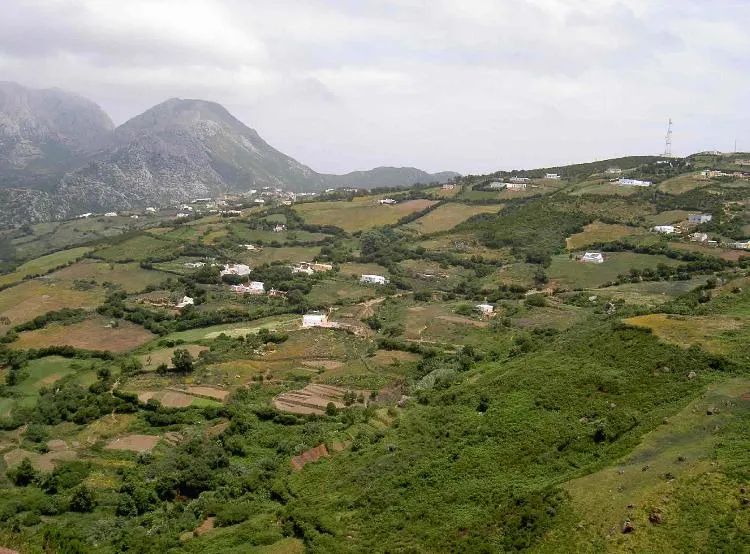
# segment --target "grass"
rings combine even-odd
[[[657,185],[658,189],[669,194],[681,194],[690,190],[706,186],[710,184],[707,180],[701,178],[696,174],[689,174],[687,175],[682,175],[663,181]]]
[[[737,261],[743,256],[750,257],[750,252],[739,250],[719,248],[714,248],[700,243],[692,242],[670,242],[668,247],[678,250],[697,252],[705,255],[718,257],[726,260]]]
[[[232,236],[239,243],[246,243],[267,245],[276,242],[283,244],[289,241],[318,242],[324,239],[330,235],[320,233],[314,233],[302,230],[295,230],[276,232],[270,230],[254,229],[250,229],[240,224],[236,223],[231,226],[231,232]]]
[[[656,268],[657,264],[662,263],[675,266],[678,262],[665,256],[641,254],[629,252],[617,252],[613,253],[605,253],[605,262],[600,264],[583,263],[570,258],[566,255],[554,255],[549,271],[550,279],[562,286],[574,288],[594,288],[613,281],[621,274],[627,274],[631,268],[639,269]]]
[[[695,211],[675,210],[670,210],[647,216],[646,220],[651,225],[667,225],[681,222],[687,220],[689,215]]]
[[[14,325],[27,321],[47,312],[64,308],[93,308],[99,305],[104,299],[104,291],[100,288],[88,291],[73,290],[68,283],[55,283],[54,280],[34,279],[25,282],[0,292],[0,316],[7,316]]]
[[[99,262],[92,260],[84,260],[57,272],[53,274],[54,278],[60,281],[71,282],[77,279],[92,279],[99,285],[108,282],[118,284],[128,293],[138,292],[151,285],[157,285],[166,279],[167,275],[161,272],[143,269],[136,262],[121,264]]]
[[[81,257],[93,249],[89,247],[81,247],[57,252],[34,259],[18,267],[16,270],[9,274],[0,276],[0,287],[13,283],[18,282],[31,275],[39,275],[44,274],[55,268],[73,261]]]
[[[58,380],[77,371],[76,362],[77,361],[57,356],[51,356],[30,361],[24,371],[29,376],[16,387],[19,392],[25,395],[36,395],[37,391],[43,386],[49,386]]]
[[[364,274],[372,274],[381,275],[386,277],[390,276],[388,270],[383,266],[373,263],[345,263],[340,265],[340,273],[343,275],[356,276],[358,277]]]
[[[408,224],[407,227],[424,234],[429,234],[442,231],[446,231],[451,229],[468,218],[481,213],[495,213],[499,211],[503,208],[502,204],[483,206],[477,206],[455,203],[450,203],[440,206],[426,215]]]
[[[126,321],[120,321],[117,327],[108,327],[110,321],[97,317],[81,322],[66,326],[52,325],[42,329],[20,333],[18,340],[10,345],[14,348],[21,349],[37,348],[56,345],[67,345],[82,349],[99,350],[108,350],[114,352],[124,352],[132,349],[153,339],[154,335],[142,327]]]
[[[278,329],[285,328],[292,322],[297,322],[301,321],[301,316],[297,315],[284,315],[260,319],[250,322],[244,322],[218,325],[173,333],[167,336],[165,340],[182,340],[186,342],[191,342],[214,338],[223,332],[229,334],[233,332],[243,334],[247,334],[250,332],[256,332],[262,328],[273,329]]]
[[[627,283],[602,289],[593,289],[589,291],[592,295],[603,295],[616,300],[622,300],[628,303],[652,306],[686,293],[706,283],[707,277],[700,277],[690,280],[668,281],[646,281],[638,283]]]
[[[619,224],[608,224],[597,221],[585,226],[584,231],[573,235],[566,240],[566,245],[567,249],[572,250],[579,249],[587,245],[602,242],[609,242],[617,240],[627,236],[647,233],[643,228],[635,227]]]
[[[380,205],[379,200],[384,197],[355,197],[351,202],[342,201],[305,203],[295,205],[294,208],[308,223],[320,225],[331,225],[339,227],[349,232],[357,231],[395,223],[401,218],[409,214],[426,208],[434,204],[434,201],[424,200],[413,200],[401,202],[392,206]]]
[[[141,261],[149,258],[170,255],[174,253],[175,245],[170,241],[159,239],[150,235],[142,234],[126,240],[117,244],[101,249],[96,252],[96,257],[106,261],[117,262]]]
[[[267,247],[260,251],[248,251],[237,257],[239,261],[253,265],[276,262],[284,262],[289,264],[293,264],[304,261],[312,261],[320,252],[320,247],[293,247],[271,248]]]
[[[698,345],[710,352],[721,354],[727,354],[727,344],[722,340],[722,335],[742,329],[746,335],[750,330],[747,319],[722,315],[700,316],[657,314],[651,314],[629,318],[625,320],[626,323],[651,329],[658,338],[686,348],[693,345]]]
[[[329,279],[316,283],[307,297],[310,304],[317,306],[321,306],[334,304],[342,302],[362,301],[374,297],[378,295],[377,287],[361,285],[358,281],[352,278],[341,277],[337,279]]]

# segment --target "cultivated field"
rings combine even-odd
[[[160,239],[150,235],[145,234],[141,234],[114,245],[101,249],[96,252],[96,257],[106,261],[117,262],[124,262],[145,260],[151,257],[155,257],[169,255],[173,254],[176,248],[180,249],[171,241]]]
[[[661,263],[672,266],[678,264],[676,260],[663,256],[640,254],[629,252],[615,252],[613,253],[604,253],[605,260],[602,264],[583,263],[575,260],[564,254],[554,256],[549,271],[550,279],[560,285],[573,288],[594,288],[613,281],[621,274],[628,274],[630,269],[634,268],[638,269],[655,268]]]
[[[658,189],[664,192],[672,194],[680,194],[701,187],[707,186],[710,182],[701,178],[696,174],[692,174],[690,175],[683,175],[665,180],[657,185]]]
[[[575,234],[566,239],[566,248],[570,250],[578,249],[590,244],[602,242],[609,242],[623,238],[632,235],[643,234],[647,231],[643,228],[617,224],[608,224],[597,221],[585,226],[583,232]]]
[[[351,202],[342,201],[306,203],[295,205],[294,208],[308,223],[322,225],[331,225],[339,227],[349,232],[395,223],[401,218],[413,212],[422,210],[434,204],[434,201],[424,200],[413,200],[402,202],[391,206],[381,205],[377,202],[383,197],[367,197],[355,197]]]
[[[652,215],[646,217],[647,222],[651,225],[666,225],[678,223],[687,220],[689,215],[696,212],[681,210],[671,210]]]
[[[99,286],[106,282],[118,284],[128,293],[139,292],[149,286],[156,285],[164,281],[168,276],[158,271],[142,269],[137,263],[116,264],[100,262],[93,260],[83,260],[51,275],[57,280],[71,282],[75,280],[94,280]]]
[[[625,322],[633,325],[650,328],[659,338],[683,347],[698,345],[711,352],[719,354],[726,354],[726,343],[722,339],[722,335],[736,331],[742,328],[746,325],[741,318],[720,315],[702,316],[689,316],[665,314],[650,314],[626,319]]]
[[[449,230],[472,216],[482,213],[495,213],[499,211],[503,208],[502,204],[482,206],[469,205],[456,203],[448,203],[440,206],[426,215],[408,224],[407,227],[414,229],[421,233],[426,234]]]
[[[54,324],[42,329],[20,333],[19,338],[16,342],[12,343],[12,347],[18,349],[39,348],[47,346],[67,345],[82,349],[99,350],[108,350],[114,352],[124,352],[132,349],[153,339],[154,335],[142,327],[126,321],[119,321],[117,327],[110,327],[110,321],[103,318],[96,317],[82,322],[66,326]]]
[[[54,253],[34,259],[18,267],[14,272],[0,276],[0,287],[13,283],[18,282],[31,275],[39,275],[44,274],[53,269],[60,266],[71,262],[81,257],[88,252],[92,250],[90,247],[79,247]]]

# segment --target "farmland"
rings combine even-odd
[[[470,217],[482,213],[495,213],[502,209],[503,205],[481,206],[476,206],[454,203],[449,203],[440,206],[426,215],[407,225],[407,227],[412,228],[423,234],[429,234],[449,230]]]
[[[434,201],[422,200],[414,200],[402,202],[391,206],[379,204],[379,198],[371,197],[358,197],[349,202],[304,203],[295,206],[295,210],[304,218],[306,222],[318,225],[331,225],[339,227],[349,232],[395,223],[401,218],[411,213],[425,209],[434,204]]]
[[[57,231],[67,234],[68,248],[37,259],[10,249],[0,296],[0,398],[0,544],[25,552],[610,552],[742,552],[748,536],[749,413],[750,264],[734,253],[647,231],[653,224],[682,221],[699,206],[714,206],[716,235],[740,235],[748,224],[738,190],[710,184],[687,193],[615,189],[601,177],[610,166],[630,168],[642,162],[628,159],[560,169],[565,178],[557,183],[533,177],[525,193],[479,191],[493,176],[460,176],[457,187],[391,191],[397,205],[379,205],[385,192],[335,191],[289,206],[269,188],[260,207],[241,197],[231,217],[194,215],[188,222],[86,220],[4,230],[2,235],[43,250]],[[255,280],[282,293],[240,295],[229,286]],[[332,266],[332,271],[293,274],[289,265],[315,259]],[[588,247],[604,253],[601,265],[575,261]],[[247,263],[247,275],[219,275],[219,266]],[[361,274],[379,274],[391,280],[383,286],[361,284]]]

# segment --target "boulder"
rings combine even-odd
[[[623,524],[622,531],[625,535],[634,531],[634,527],[631,521],[630,520],[626,520]]]

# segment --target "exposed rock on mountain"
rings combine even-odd
[[[88,156],[106,145],[114,127],[112,121],[102,109],[90,100],[58,89],[31,90],[14,83],[0,82],[0,187],[20,186],[38,188],[52,188],[65,170],[77,167]]]

